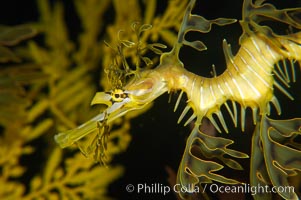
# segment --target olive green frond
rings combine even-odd
[[[231,140],[219,137],[210,136],[198,130],[198,126],[196,126],[191,133],[187,141],[186,146],[178,172],[178,183],[188,188],[193,188],[197,185],[204,183],[211,183],[214,181],[226,184],[237,184],[241,182],[231,179],[216,173],[217,172],[224,168],[223,164],[235,170],[243,170],[242,166],[236,161],[233,159],[227,157],[240,158],[248,158],[247,154],[234,150],[226,148],[234,142]],[[222,162],[213,161],[213,157],[217,159]],[[180,194],[184,198],[185,194]]]
[[[128,81],[130,79],[137,76],[141,70],[150,68],[154,65],[152,59],[144,55],[150,50],[156,54],[162,54],[161,48],[166,48],[165,44],[157,43],[150,44],[144,43],[141,39],[142,35],[147,31],[151,30],[152,26],[148,24],[142,24],[142,25],[138,22],[133,22],[131,25],[132,33],[135,37],[134,40],[123,39],[122,35],[124,31],[120,29],[117,35],[117,43],[115,47],[105,42],[106,46],[110,48],[111,52],[112,58],[111,64],[104,69],[107,75],[108,81],[112,86],[113,89],[119,89],[123,87]],[[132,58],[132,62],[128,61],[130,55]],[[133,58],[132,52],[134,52],[134,56]]]
[[[26,39],[33,37],[37,32],[37,30],[32,27],[33,26],[23,24],[25,25],[9,26],[0,25],[0,63],[13,62],[18,62],[22,61],[20,59],[9,47],[17,45],[18,43]]]
[[[18,44],[20,42],[29,38],[33,37],[37,32],[36,28],[35,30],[31,25],[29,25],[23,24],[25,25],[7,26],[1,25],[0,28],[0,45],[3,46],[14,46]]]
[[[245,0],[243,4],[243,13],[242,20],[240,21],[243,31],[243,33],[239,39],[240,45],[244,39],[249,36],[255,33],[263,33],[266,37],[266,39],[270,40],[274,45],[279,46],[279,42],[275,39],[276,37],[281,38],[286,38],[293,41],[298,42],[294,37],[287,35],[280,35],[274,32],[269,26],[260,23],[270,21],[286,24],[289,26],[299,29],[301,29],[300,20],[296,15],[296,13],[300,13],[301,9],[299,8],[278,9],[273,5],[268,3],[264,3],[264,1],[256,1],[254,5],[251,0]]]
[[[99,199],[100,196],[103,199],[111,199],[106,196],[108,180],[113,181],[123,172],[122,168],[117,166],[115,167],[108,168],[95,165],[93,161],[85,158],[79,153],[75,154],[73,157],[63,160],[62,150],[59,148],[55,148],[49,158],[44,171],[42,175],[38,175],[33,178],[30,183],[30,192],[21,199],[25,200],[46,198],[51,199],[64,199],[64,198],[77,200],[84,199]]]
[[[161,54],[163,49],[166,47],[163,43],[170,47],[173,45],[177,37],[177,30],[179,29],[185,9],[188,0],[181,0],[169,1],[164,13],[158,15],[157,10],[158,4],[155,0],[147,1],[143,1],[146,11],[142,12],[142,8],[137,0],[132,0],[125,2],[113,1],[114,10],[119,14],[115,17],[114,22],[106,31],[107,36],[105,44],[102,49],[104,55],[102,64],[105,68],[106,74],[102,74],[102,76],[108,76],[109,80],[103,77],[101,84],[107,90],[113,87],[120,87],[127,81],[117,81],[118,77],[131,76],[137,74],[140,68],[149,68],[158,63],[159,59],[157,56],[149,57],[147,53],[149,49],[156,54]],[[136,12],[128,12],[129,5]],[[116,63],[116,55],[120,56],[120,52],[122,52],[122,58],[118,58]],[[126,15],[127,20],[123,20]],[[110,81],[112,76],[114,80]],[[163,42],[158,43],[161,39]],[[129,69],[127,72],[124,68]],[[106,47],[110,45],[110,49]]]
[[[277,187],[290,187],[288,180],[289,177],[297,175],[297,171],[301,171],[301,144],[296,140],[301,134],[301,119],[297,118],[288,120],[273,120],[265,116],[264,115],[260,123],[258,123],[254,133],[253,139],[254,145],[252,149],[251,174],[251,185],[268,185],[270,184]],[[276,191],[285,199],[299,199],[291,186],[291,190]],[[257,199],[267,198],[268,194],[258,194]]]
[[[185,36],[187,32],[193,31],[197,31],[202,33],[206,33],[210,32],[213,23],[217,25],[222,26],[234,23],[238,20],[234,19],[219,18],[211,20],[208,20],[201,16],[200,15],[192,14],[192,10],[194,6],[196,1],[195,0],[191,0],[188,6],[187,7],[180,29],[178,33],[178,37],[177,42],[174,48],[175,48],[176,54],[178,54],[179,49],[182,45],[186,45],[191,47],[197,50],[202,51],[207,49],[206,45],[202,42],[198,40],[194,41],[189,41],[185,39]]]

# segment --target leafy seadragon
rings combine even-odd
[[[178,35],[177,41],[170,52],[161,54],[159,65],[153,69],[147,68],[143,69],[137,66],[135,71],[129,67],[126,60],[122,55],[123,47],[139,45],[129,41],[121,41],[116,51],[118,58],[115,62],[122,62],[122,68],[113,67],[109,79],[114,82],[113,90],[106,92],[97,92],[91,104],[103,104],[108,107],[101,113],[77,128],[56,135],[55,140],[62,148],[72,145],[95,130],[100,129],[95,144],[98,156],[96,158],[101,160],[106,146],[105,142],[109,132],[109,126],[113,121],[131,111],[142,109],[166,92],[181,91],[175,106],[176,111],[184,92],[187,97],[187,104],[177,122],[181,122],[191,108],[193,112],[184,125],[194,121],[194,127],[187,141],[185,151],[178,172],[178,183],[189,188],[206,183],[218,182],[226,184],[239,184],[239,181],[217,174],[225,165],[233,169],[242,170],[241,164],[231,158],[248,158],[247,154],[227,148],[234,142],[232,140],[208,135],[200,130],[203,118],[208,118],[218,131],[221,132],[220,123],[224,131],[229,132],[220,108],[224,105],[231,117],[236,128],[238,121],[237,105],[240,105],[240,119],[242,132],[245,126],[245,112],[248,107],[252,109],[253,121],[256,126],[252,141],[251,170],[250,175],[251,185],[289,186],[288,177],[296,175],[301,169],[301,145],[297,139],[300,135],[301,119],[273,120],[268,117],[271,109],[270,102],[275,106],[277,113],[281,114],[280,105],[274,93],[274,88],[278,89],[291,99],[294,98],[280,85],[284,84],[288,86],[290,81],[295,81],[295,62],[301,62],[301,22],[297,15],[301,13],[301,8],[278,9],[271,4],[266,3],[262,0],[258,0],[254,3],[250,0],[244,0],[243,7],[243,16],[240,22],[243,32],[239,40],[240,48],[236,55],[232,54],[230,45],[224,39],[223,46],[227,67],[225,71],[220,75],[208,78],[197,75],[187,70],[179,59],[179,51],[183,45],[189,46],[201,51],[206,49],[205,44],[200,41],[189,41],[185,39],[186,33],[192,31],[209,33],[213,24],[221,26],[236,23],[235,19],[220,18],[212,20],[208,20],[196,14],[192,14],[192,10],[195,4],[195,0],[191,0],[187,7]],[[284,35],[277,34],[268,26],[261,22],[280,22],[291,28],[289,33]],[[286,199],[299,199],[294,191],[278,191],[279,195]],[[256,195],[254,199],[270,198],[270,193],[261,193]],[[278,65],[285,60],[289,61],[290,65]],[[145,64],[149,63],[149,59],[141,57]],[[189,193],[182,193],[181,197],[186,198]],[[153,49],[159,50],[155,47],[165,47],[161,45],[155,45]],[[286,70],[291,65],[291,74]],[[145,25],[143,31],[150,27]]]

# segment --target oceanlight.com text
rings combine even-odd
[[[238,193],[249,194],[253,195],[265,193],[294,193],[295,189],[293,186],[277,186],[279,187],[273,186],[273,187],[266,185],[260,185],[260,184],[253,186],[249,184],[231,185],[221,185],[213,183],[211,184],[205,184],[201,187],[197,185],[190,185],[184,186],[179,184],[173,185],[175,186],[166,185],[159,183],[139,183],[135,185],[133,184],[128,184],[125,188],[128,193],[132,193],[134,192],[138,194],[159,194],[166,195],[171,192],[178,193],[207,193],[205,192],[212,193]]]
[[[227,185],[209,184],[205,184],[203,190],[205,192],[209,191],[212,193],[248,193],[252,195],[260,194],[261,193],[284,193],[282,192],[289,193],[294,193],[295,188],[292,186],[273,186],[271,187],[267,185],[263,185],[257,184],[259,185],[251,186],[250,184],[232,185]]]

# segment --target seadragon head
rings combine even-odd
[[[119,32],[118,35],[119,43],[115,49],[106,43],[106,45],[110,47],[114,54],[111,65],[105,70],[109,81],[111,83],[112,89],[104,92],[97,92],[91,102],[91,106],[96,104],[106,106],[102,112],[85,123],[71,130],[59,133],[55,137],[55,141],[63,148],[67,147],[73,144],[78,144],[81,151],[85,154],[89,154],[92,152],[87,152],[80,147],[78,141],[87,135],[98,130],[98,133],[89,148],[94,150],[94,160],[102,162],[111,125],[113,121],[131,111],[143,109],[152,102],[159,96],[167,91],[168,91],[164,77],[154,70],[148,69],[150,64],[152,64],[151,59],[142,56],[144,48],[138,38],[137,42],[133,42],[119,39]],[[123,52],[124,48],[133,48],[137,50],[137,54],[143,62],[137,62],[134,70],[130,66]],[[136,22],[134,23],[133,28],[139,38],[142,32],[151,27],[144,24],[139,28]],[[158,48],[165,48],[165,45],[157,43],[149,45],[146,47],[158,54],[162,53]],[[145,68],[140,67],[141,63],[146,64]]]
[[[104,112],[107,116],[107,121],[110,122],[117,118],[118,118],[130,111],[144,108],[144,107],[155,100],[160,95],[167,91],[166,83],[157,71],[147,70],[139,73],[139,77],[134,77],[123,89],[115,88],[108,92],[98,92],[94,97],[90,105],[99,104],[103,104],[107,106]]]
[[[107,141],[110,132],[109,128],[113,121],[131,111],[142,109],[144,108],[152,102],[159,96],[167,91],[166,84],[159,74],[154,71],[148,70],[141,72],[139,78],[135,77],[122,89],[115,88],[107,92],[97,92],[91,103],[93,105],[98,104],[107,106],[104,111],[83,124],[74,129],[59,133],[55,137],[55,141],[63,148],[67,147],[73,144],[78,144],[78,141],[87,135],[98,130],[98,133],[89,148],[92,152],[88,152],[79,146],[80,150],[86,155],[87,154],[93,153],[95,160],[102,163],[105,155],[104,153],[106,149]]]

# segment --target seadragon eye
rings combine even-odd
[[[126,94],[123,90],[119,89],[114,89],[116,90],[113,90],[111,94],[112,100],[114,102],[120,102],[124,100],[124,99],[128,97],[127,92]]]

